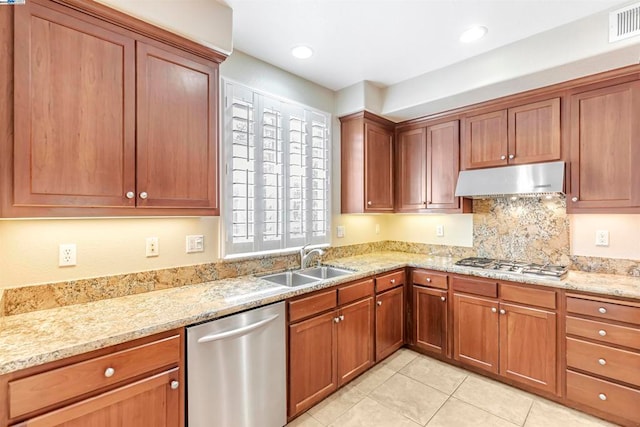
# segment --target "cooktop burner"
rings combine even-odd
[[[516,274],[524,274],[557,279],[561,279],[565,277],[568,271],[568,266],[529,263],[516,261],[489,259],[489,258],[470,257],[462,259],[456,262],[457,265],[484,269]]]

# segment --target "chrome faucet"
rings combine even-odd
[[[308,260],[312,255],[317,254],[320,258],[324,253],[323,249],[317,248],[313,249],[307,252],[307,247],[309,246],[308,244],[303,246],[300,250],[300,269],[305,269]]]

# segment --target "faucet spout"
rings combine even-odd
[[[308,259],[317,254],[320,258],[324,253],[323,249],[317,248],[313,249],[307,252],[307,246],[310,246],[308,245],[304,245],[300,250],[300,269],[305,269],[307,265]]]

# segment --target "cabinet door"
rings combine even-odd
[[[509,130],[509,151],[508,158],[509,164],[523,164],[557,160],[561,160],[560,119],[560,98],[538,102],[508,109]]]
[[[447,352],[447,316],[448,312],[447,303],[447,291],[428,288],[413,285],[413,292],[414,318],[413,324],[415,329],[414,334],[416,347],[420,348],[427,351],[446,356]]]
[[[506,165],[507,163],[508,146],[507,127],[507,110],[501,110],[494,112],[473,116],[465,118],[464,123],[465,132],[462,144],[462,161],[464,169],[482,168],[486,167]]]
[[[557,349],[556,314],[549,311],[509,304],[501,303],[500,308],[500,374],[506,377],[520,382],[552,393],[556,393],[557,379]]]
[[[427,209],[458,209],[460,199],[454,196],[459,170],[459,121],[453,121],[431,126],[427,130]]]
[[[333,311],[289,326],[289,417],[297,414],[309,408],[337,389],[338,382],[337,373],[336,342],[335,328],[337,316],[337,312]]]
[[[15,9],[15,89],[14,194],[13,204],[17,206],[71,206],[116,207],[134,206],[136,200],[125,197],[127,192],[135,192],[135,45],[132,39],[104,29],[87,16],[85,21],[30,2]]]
[[[398,133],[396,145],[397,171],[397,201],[396,210],[401,211],[418,211],[426,207],[426,189],[427,179],[426,174],[427,168],[426,133],[424,128],[405,131]]]
[[[365,208],[365,212],[393,212],[393,136],[392,132],[382,127],[370,122],[365,122]]]
[[[217,136],[217,122],[218,82],[217,69],[213,64],[183,52],[165,50],[141,43],[137,44],[137,175],[138,207],[195,208],[211,208],[211,214],[218,215]]]
[[[405,321],[404,314],[405,310],[404,303],[404,287],[400,286],[376,296],[375,333],[376,362],[388,356],[404,344],[404,327]]]
[[[339,385],[343,385],[368,369],[374,362],[373,340],[374,324],[373,297],[370,297],[346,306],[340,309],[339,323],[337,324],[338,380]],[[315,365],[311,364],[305,368],[313,367]]]
[[[498,302],[493,299],[474,297],[454,293],[454,358],[462,362],[498,374],[499,336]]]
[[[640,207],[640,145],[640,119],[640,81],[636,81],[577,94],[571,97],[571,193],[567,199],[569,210],[578,210],[582,208],[605,208],[607,212],[615,212],[617,208],[623,209]]]
[[[99,426],[146,427],[178,427],[182,425],[182,418],[180,408],[180,396],[182,385],[178,384],[178,388],[172,388],[171,383],[178,380],[178,368],[146,378],[136,382],[31,419],[24,422],[24,426],[35,427],[51,427],[55,426],[74,427]]]

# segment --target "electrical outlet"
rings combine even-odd
[[[609,231],[607,230],[596,230],[596,234],[595,243],[596,246],[609,246]]]
[[[380,234],[380,226],[379,224],[375,224],[375,234],[378,235]]]
[[[73,266],[77,265],[76,264],[76,244],[72,243],[73,244],[59,244],[59,267]]]
[[[443,237],[444,235],[444,226],[442,225],[437,225],[436,228],[436,236],[439,237]]]
[[[158,237],[149,237],[147,238],[146,239],[146,257],[154,257],[159,256],[159,246]]]
[[[345,236],[345,226],[337,226],[336,230],[337,234],[337,238],[344,238]]]
[[[186,235],[186,253],[204,252],[204,235]]]

